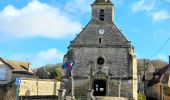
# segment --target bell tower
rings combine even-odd
[[[118,97],[120,96],[128,99],[129,100],[137,100],[137,62],[134,50],[134,48],[131,43],[123,34],[114,23],[114,6],[111,0],[96,0],[91,4],[92,10],[92,17],[89,22],[77,36],[74,40],[70,42],[67,53],[64,57],[64,63],[67,61],[75,61],[74,72],[74,77],[75,97],[79,98],[83,96],[85,97],[80,100],[84,100],[84,98],[91,96],[86,96],[91,93],[87,93],[87,88],[94,90],[93,95],[96,96]],[[69,94],[70,88],[66,89],[66,94]],[[68,85],[66,82],[66,86]]]
[[[100,20],[101,21],[108,22],[106,23],[112,24],[114,21],[114,6],[112,2],[110,1],[112,0],[95,0],[93,4],[91,5],[92,9],[92,18],[95,18]]]

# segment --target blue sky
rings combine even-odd
[[[69,44],[89,21],[91,17],[91,9],[90,4],[95,0],[0,0],[0,54],[1,58],[33,62],[32,63],[33,67],[39,67],[46,64],[50,64],[61,63],[63,55],[67,52],[67,47]],[[125,36],[133,43],[137,57],[138,58],[160,59],[164,61],[168,61],[168,55],[170,55],[170,40],[155,56],[155,54],[170,36],[170,0],[113,0],[115,8],[115,23]]]

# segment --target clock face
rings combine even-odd
[[[99,34],[103,35],[105,32],[105,30],[104,29],[100,29],[99,32]]]

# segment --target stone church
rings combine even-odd
[[[76,63],[74,69],[74,79],[75,93],[75,97],[86,96],[88,89],[94,89],[93,96],[97,96],[124,97],[129,99],[127,100],[137,100],[137,62],[136,57],[134,53],[134,48],[130,42],[125,37],[117,27],[114,22],[114,13],[115,11],[113,3],[109,0],[96,0],[91,4],[92,10],[92,18],[86,26],[74,40],[70,42],[67,53],[64,57],[64,61],[75,61]]]

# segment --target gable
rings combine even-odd
[[[7,81],[11,79],[12,68],[1,59],[0,60],[0,82],[1,80],[0,84],[6,84]]]
[[[0,63],[2,63],[4,65],[9,67],[12,71],[13,72],[26,72],[33,73],[31,67],[31,63],[18,61],[8,60],[0,58]]]
[[[125,46],[130,45],[130,43],[120,31],[114,23],[112,24],[108,24],[104,22],[100,21],[97,19],[93,18],[88,24],[82,31],[71,43],[69,47],[92,47],[90,46],[95,47],[95,46],[98,47],[115,46]],[[104,33],[103,35],[99,34],[99,30],[101,29],[105,29],[104,30],[105,35]],[[100,40],[101,38],[101,42],[100,44]]]
[[[7,63],[1,58],[0,59],[0,65],[1,69],[3,67],[13,70],[11,69],[15,69]]]

